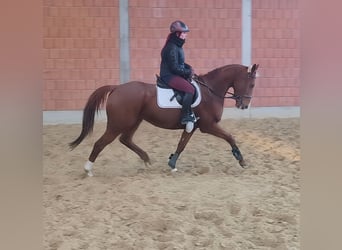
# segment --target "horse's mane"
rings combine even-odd
[[[226,69],[237,67],[245,67],[245,66],[238,64],[230,64],[228,65],[222,66],[214,69],[204,74],[200,74],[199,76],[201,77],[205,75],[210,77],[211,75],[215,75],[219,73],[221,71],[228,70]]]

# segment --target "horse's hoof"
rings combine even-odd
[[[93,162],[87,161],[84,167],[84,169],[88,176],[91,177],[93,176],[92,170]]]
[[[85,168],[85,171],[88,177],[93,177],[94,176],[92,171],[90,170],[86,170]]]
[[[239,163],[242,168],[247,168],[247,164],[246,163],[244,160],[240,160]]]
[[[144,161],[145,168],[146,167],[151,166],[152,165],[149,159],[148,161]]]

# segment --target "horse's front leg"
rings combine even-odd
[[[201,132],[210,134],[223,139],[225,140],[231,145],[232,149],[232,153],[235,158],[239,161],[240,166],[245,167],[246,165],[246,163],[239,149],[233,136],[229,133],[223,130],[217,123],[213,123],[212,125],[208,126],[204,126],[200,127]]]
[[[168,163],[169,166],[171,167],[172,171],[177,171],[176,164],[177,159],[185,148],[190,139],[197,128],[196,126],[190,133],[186,132],[186,130],[183,131],[181,138],[179,142],[175,153],[170,155]]]

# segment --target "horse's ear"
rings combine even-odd
[[[254,66],[251,65],[249,66],[248,67],[247,72],[250,73],[252,72],[252,67]]]
[[[251,71],[251,73],[253,73],[258,69],[259,65],[260,64],[253,64]]]

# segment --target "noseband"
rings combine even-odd
[[[234,99],[234,100],[242,102],[243,98],[252,99],[252,96],[245,95],[239,96],[241,95],[237,95],[228,91],[227,90],[226,94],[230,94],[232,96],[223,96],[223,98],[230,99]]]
[[[200,80],[200,77],[197,75],[195,75],[193,79],[201,85],[207,88],[211,93],[220,98],[225,99],[232,99],[238,102],[242,102],[243,98],[246,98],[251,99],[252,97],[253,96],[245,95],[237,95],[234,93],[230,93],[232,92],[227,91],[224,96],[220,95],[216,93],[215,92],[211,87],[207,85],[204,81]],[[253,77],[249,72],[248,77],[253,78]],[[227,96],[228,93],[231,96]]]

